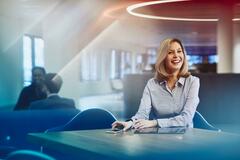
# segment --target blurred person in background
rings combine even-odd
[[[31,103],[29,108],[32,110],[33,109],[72,109],[76,108],[75,105],[74,100],[72,99],[61,97],[58,94],[61,88],[63,81],[60,75],[59,75],[55,73],[47,73],[45,77],[44,85],[43,89],[47,95],[47,98],[42,100],[35,101]]]
[[[43,83],[45,79],[46,72],[44,68],[42,67],[37,67],[37,66],[32,68],[32,83],[28,86],[23,88],[21,92],[16,105],[14,109],[15,110],[21,110],[28,109],[31,102],[38,100],[44,99],[48,97],[47,96],[45,92],[43,90]]]

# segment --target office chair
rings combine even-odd
[[[55,160],[55,158],[49,156],[43,153],[37,152],[38,151],[26,150],[17,150],[19,151],[15,151],[9,154],[6,158],[6,160]]]
[[[65,124],[64,125],[53,128],[48,129],[45,133],[47,132],[60,131],[82,130],[97,129],[102,129],[111,128],[111,125],[116,119],[114,115],[108,111],[103,109],[97,108],[92,108],[83,111],[79,113],[75,116],[68,122]]]
[[[51,132],[64,131],[82,130],[97,129],[104,129],[111,128],[111,124],[115,121],[117,120],[113,114],[106,110],[99,108],[91,108],[78,113],[77,115],[73,117],[70,121],[63,125],[52,128],[46,130],[45,133]],[[44,152],[42,151],[46,149],[44,149],[42,145],[40,148],[40,152]]]
[[[220,132],[221,130],[215,127],[208,123],[206,119],[197,111],[196,111],[194,116],[193,121],[194,128],[198,128],[203,129],[211,130]]]

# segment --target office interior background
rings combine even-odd
[[[164,1],[160,3],[142,6],[127,11],[126,8],[137,3],[150,2],[142,0],[138,1],[133,0],[127,1],[119,0],[0,0],[0,71],[1,75],[0,82],[0,110],[5,111],[12,111],[22,88],[31,82],[31,67],[36,66],[43,66],[47,72],[57,72],[63,77],[63,85],[59,95],[75,99],[76,107],[82,110],[93,107],[101,107],[110,111],[122,120],[125,114],[124,89],[124,76],[129,75],[141,75],[154,72],[154,64],[156,60],[157,50],[162,40],[168,37],[175,37],[181,39],[185,45],[190,71],[194,74],[240,74],[240,2],[228,0],[210,0]],[[233,84],[238,88],[239,84]],[[211,106],[207,106],[211,112]]]

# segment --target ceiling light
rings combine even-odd
[[[145,14],[141,13],[134,12],[134,10],[142,7],[146,7],[146,6],[159,4],[168,3],[176,2],[191,1],[189,0],[162,0],[160,1],[154,1],[146,2],[135,4],[130,6],[126,9],[129,14],[139,17],[147,18],[152,19],[166,20],[181,21],[191,21],[208,22],[214,22],[219,20],[216,18],[190,18],[172,17],[158,16]],[[240,21],[240,18],[234,18],[233,21]]]

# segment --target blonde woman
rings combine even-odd
[[[117,121],[112,124],[112,129],[122,126],[124,131],[125,131],[131,128],[140,129],[152,127],[176,127],[178,126],[193,127],[193,123],[192,121],[197,107],[199,103],[199,99],[198,94],[200,85],[199,78],[191,75],[188,71],[188,64],[185,51],[182,42],[179,40],[174,38],[170,38],[165,40],[161,43],[157,59],[155,66],[156,71],[155,73],[155,77],[149,80],[144,90],[140,105],[137,113],[129,120],[125,122],[121,121]],[[151,121],[149,118],[150,112],[153,116],[153,119]]]

